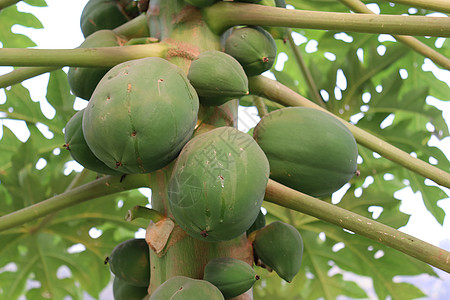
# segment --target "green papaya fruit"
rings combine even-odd
[[[94,68],[74,67],[70,67],[68,73],[68,81],[72,92],[76,96],[86,100],[89,100],[97,84],[110,68]],[[88,36],[84,42],[78,47],[81,48],[110,47],[121,46],[124,40],[119,37],[111,30],[99,30]]]
[[[150,300],[201,300],[205,299],[212,300],[224,300],[223,296],[219,289],[212,284],[207,281],[203,280],[193,279],[188,277],[180,276],[176,276],[169,279],[159,286],[151,295]]]
[[[184,145],[191,137],[197,121],[197,115],[199,107],[199,101],[195,90],[189,82],[185,73],[182,69],[164,59],[155,57],[146,58],[128,61],[115,66],[104,76],[97,86],[85,110],[83,120],[83,133],[90,148],[96,156],[111,168],[124,173],[148,173],[164,167],[176,157]]]
[[[210,6],[219,1],[220,0],[183,0],[187,3],[197,7],[202,8]]]
[[[292,225],[278,221],[275,221],[261,229],[257,230],[253,244],[255,254],[263,263],[273,269],[280,277],[290,283],[300,269],[302,260],[303,250],[303,241],[299,232]]]
[[[89,0],[82,12],[80,20],[80,28],[85,38],[96,31],[103,29],[113,29],[123,24],[136,15],[136,11],[134,10],[130,13],[129,17],[126,9],[129,5],[124,5],[118,0]],[[135,2],[137,7],[137,1],[127,1],[130,2]]]
[[[204,275],[203,279],[215,285],[222,293],[226,299],[238,296],[250,289],[260,277],[258,276],[253,268],[242,260],[226,257],[214,259],[208,262],[204,270]]]
[[[271,178],[280,183],[304,193],[314,196],[322,196],[329,195],[337,190],[350,180],[357,170],[357,158],[358,154],[357,145],[352,134],[340,121],[324,112],[312,108],[296,107],[290,107],[273,111],[260,120],[254,131],[254,137],[269,159],[271,174]]]
[[[72,158],[84,167],[88,169],[102,174],[115,175],[122,175],[122,173],[116,171],[110,168],[95,156],[88,146],[84,137],[82,129],[82,124],[84,109],[75,113],[66,125],[64,133],[65,137],[65,142],[64,147],[70,151]]]
[[[108,263],[111,271],[116,277],[118,277],[126,283],[138,287],[148,287],[150,280],[150,266],[149,249],[148,245],[144,239],[130,239],[119,244],[114,248],[110,255],[104,262]]]
[[[262,0],[233,0],[236,2],[240,2],[253,3],[257,3],[261,1]]]
[[[175,163],[168,187],[169,197],[169,206],[177,224],[194,238],[212,242],[230,240],[244,233],[254,222],[260,210],[264,195],[269,173],[269,166],[266,157],[259,147],[249,135],[230,127],[220,127],[205,133],[198,135],[186,144]]]
[[[203,105],[212,105],[216,106],[221,105],[228,101],[248,94],[248,79],[242,67],[236,59],[229,55],[220,51],[213,50],[207,51],[200,54],[197,59],[192,62],[188,72],[188,78],[190,82],[194,87],[199,97],[200,101]]]
[[[264,227],[266,225],[266,221],[265,216],[262,212],[261,209],[256,219],[249,229],[246,231],[247,235],[248,235],[254,231]]]
[[[147,289],[147,287],[134,286],[129,284],[118,277],[116,275],[113,281],[113,294],[114,300],[141,300],[148,294]]]
[[[224,33],[223,44],[224,42],[224,52],[229,54],[235,58],[242,66],[248,76],[253,76],[258,75],[268,70],[273,66],[277,52],[277,48],[273,37],[265,30],[261,27],[257,26],[255,27],[235,27]]]

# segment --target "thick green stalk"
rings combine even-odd
[[[385,0],[385,1],[402,4],[407,5],[412,7],[421,8],[437,11],[437,12],[450,13],[450,2],[447,0]]]
[[[204,9],[204,15],[205,19],[211,28],[217,33],[221,33],[230,27],[237,25],[253,25],[330,30],[384,34],[412,35],[423,36],[435,36],[450,37],[450,18],[446,18],[418,16],[378,15],[358,14],[295,10],[252,4],[232,2],[220,2]]]
[[[450,70],[450,59],[449,59],[435,50],[411,36],[393,35],[395,39],[410,47],[413,50],[426,57],[430,58],[434,62],[439,65],[448,70]],[[355,12],[360,13],[370,14],[374,14],[364,3],[359,0],[338,0]]]
[[[306,81],[312,96],[313,100],[322,107],[327,108],[321,96],[313,78],[303,58],[297,45],[296,45],[292,36],[292,31],[290,28],[288,31],[288,40],[290,47],[293,51],[294,57]]]
[[[148,187],[149,178],[150,174],[138,174],[136,175],[128,175],[123,178],[120,176],[106,176],[78,187],[69,190],[63,193],[43,201],[0,217],[0,231],[15,227],[57,211],[77,204],[103,196],[142,187]]]
[[[120,63],[130,60],[148,57],[165,57],[170,47],[164,43],[155,43],[153,44],[111,47],[89,48],[63,49],[39,49],[17,48],[0,48],[0,65],[5,66],[49,66],[60,67],[65,66],[88,67],[112,67]]]
[[[291,189],[270,179],[266,189],[265,200],[315,217],[346,229],[393,248],[447,272],[450,273],[450,252],[444,250],[393,228],[321,200]]]
[[[12,85],[17,84],[27,79],[29,79],[39,75],[59,69],[59,67],[49,67],[26,67],[18,68],[6,74],[0,76],[0,88],[5,88]]]
[[[0,10],[4,9],[21,1],[22,0],[0,0]]]
[[[145,37],[149,37],[149,29],[148,27],[146,14],[142,14],[121,25],[114,29],[113,30],[116,34],[124,36],[128,39],[135,38]]]
[[[359,144],[400,165],[414,172],[432,180],[437,183],[445,187],[450,188],[450,173],[444,171],[419,159],[414,157],[377,137],[353,125],[338,117],[309,100],[293,91],[287,87],[276,81],[263,76],[249,77],[249,84],[250,92],[257,95],[262,95],[267,98],[287,106],[301,106],[314,108],[325,112],[335,117],[345,125],[352,133]]]

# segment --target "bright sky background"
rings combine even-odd
[[[37,30],[17,26],[13,27],[13,31],[23,33],[31,37],[40,48],[48,48],[52,49],[63,48],[76,48],[84,40],[79,25],[81,12],[87,0],[74,1],[70,0],[47,0],[49,7],[45,8],[35,8],[23,3],[19,3],[19,9],[24,11],[31,12],[37,16],[43,24],[45,29]],[[447,213],[443,226],[437,223],[431,215],[425,208],[419,193],[413,194],[411,189],[407,188],[397,195],[402,201],[401,211],[411,215],[408,225],[401,230],[433,244],[450,249],[450,198],[442,200],[438,203]],[[52,118],[54,114],[54,110],[45,99],[46,88],[49,76],[45,74],[23,83],[29,89],[33,100],[41,102],[41,106],[47,117]],[[445,102],[433,99],[429,99],[431,103],[441,109],[445,109],[444,117],[450,121],[450,105]],[[27,134],[23,132],[23,127],[20,123],[3,121],[3,124],[16,128],[15,132],[23,139],[27,139]],[[450,158],[450,138],[446,138],[443,142],[438,143],[435,139],[432,144],[439,145],[445,152]],[[255,109],[244,113],[252,115],[251,119],[246,119],[245,123],[252,127],[257,118]],[[308,41],[303,37],[299,36],[297,40],[299,44],[308,42],[307,50],[314,51],[314,41]],[[450,71],[441,71],[438,77],[450,84]],[[79,99],[75,104],[76,109],[82,109],[87,102]],[[424,69],[429,70],[436,69],[430,61],[425,64]],[[4,102],[4,92],[0,89],[0,103]],[[9,68],[0,67],[0,74],[8,72]],[[244,131],[249,128],[239,128]],[[445,245],[441,242],[446,239]],[[285,63],[280,59],[280,64]],[[450,190],[446,193],[450,195]],[[0,137],[2,133],[0,128]],[[370,184],[370,181],[365,183]]]

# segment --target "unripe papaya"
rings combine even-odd
[[[202,8],[210,6],[219,1],[220,0],[183,0],[187,3],[197,7]]]
[[[197,115],[199,107],[199,101],[195,90],[189,82],[186,75],[182,69],[164,59],[155,57],[146,58],[128,61],[115,66],[104,76],[97,86],[85,111],[83,121],[83,132],[88,145],[97,157],[110,167],[124,173],[148,173],[164,167],[176,157],[184,145],[191,137],[197,121]]]
[[[262,212],[261,209],[256,219],[249,229],[246,232],[248,236],[251,232],[252,232],[261,228],[262,228],[266,225],[266,221],[265,216]]]
[[[159,286],[151,295],[150,300],[199,300],[203,299],[214,300],[224,300],[223,296],[219,289],[212,284],[207,281],[203,280],[193,279],[188,277],[180,276],[176,276],[169,279]]]
[[[244,70],[237,60],[231,56],[221,51],[212,50],[206,51],[200,54],[197,59],[192,62],[188,74],[188,78],[190,82],[194,87],[202,104],[218,106],[234,98],[238,98],[249,93],[248,88],[248,80]]]
[[[253,268],[245,262],[241,260],[227,257],[223,257],[214,259],[208,262],[204,270],[204,280],[208,281],[217,287],[222,293],[226,299],[235,297],[249,290],[260,277],[258,276]]]
[[[256,233],[253,245],[256,256],[266,265],[273,269],[279,276],[288,282],[291,282],[300,269],[302,260],[303,250],[303,241],[299,232],[292,225],[278,221],[276,221],[255,232]]]
[[[94,90],[98,83],[110,68],[94,68],[74,67],[70,67],[68,73],[68,81],[72,92],[76,96],[86,100],[89,100]],[[118,46],[122,45],[123,40],[111,30],[99,30],[88,36],[84,42],[78,47],[81,48],[110,47]]]
[[[150,269],[149,248],[145,240],[146,239],[131,239],[121,243],[114,248],[110,256],[104,261],[110,264],[109,265],[111,272],[117,277],[118,277],[126,283],[138,287],[148,287],[150,280]]]
[[[140,287],[131,285],[127,283],[118,277],[116,275],[113,281],[113,294],[114,300],[141,300],[148,294],[147,289],[147,287]]]
[[[273,66],[277,52],[277,48],[273,37],[265,30],[261,27],[257,26],[255,27],[234,27],[225,32],[223,37],[224,51],[234,57],[242,66],[248,76],[253,76],[258,75],[268,70]]]
[[[75,113],[65,126],[65,143],[64,147],[70,151],[72,158],[84,167],[91,170],[102,174],[115,175],[122,175],[122,173],[116,171],[110,168],[95,156],[88,146],[84,137],[82,129],[82,124],[84,109]]]
[[[86,37],[96,31],[103,29],[113,29],[127,22],[130,18],[126,13],[124,9],[117,0],[89,0],[82,12],[80,20],[80,25],[82,33]]]
[[[262,0],[233,0],[236,2],[240,2],[253,3],[257,3],[261,1]]]
[[[266,157],[259,147],[249,135],[230,127],[220,127],[197,136],[187,143],[181,152],[174,166],[169,185],[169,206],[177,224],[194,238],[213,242],[229,240],[243,234],[254,222],[260,210],[268,179],[269,167]]]
[[[329,195],[337,190],[350,180],[357,170],[357,145],[352,134],[340,121],[324,112],[312,108],[290,107],[273,111],[260,120],[254,131],[254,137],[269,159],[271,171],[271,178],[280,183],[304,193],[314,196],[322,196]]]

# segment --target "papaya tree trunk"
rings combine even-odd
[[[218,257],[231,257],[243,260],[249,264],[253,265],[253,249],[245,234],[232,240],[218,243],[211,243],[192,238],[175,224],[163,249],[158,252],[150,249],[151,273],[151,278],[148,290],[150,294],[165,281],[174,276],[185,276],[197,279],[203,279],[203,269],[210,259]],[[219,36],[211,31],[203,20],[200,10],[180,0],[151,0],[147,14],[148,22],[151,36],[157,38],[162,42],[173,45],[172,50],[167,53],[167,59],[187,72],[192,60],[202,52],[208,50],[221,50]],[[236,126],[238,101],[230,101],[220,107],[200,107],[198,123],[194,135],[222,126]],[[172,164],[156,173],[152,178],[152,207],[170,218],[171,214],[168,205],[168,184],[172,168]],[[234,299],[245,300],[252,300],[252,290]],[[151,223],[148,230],[159,230]],[[152,244],[151,239],[147,233],[147,243]]]

